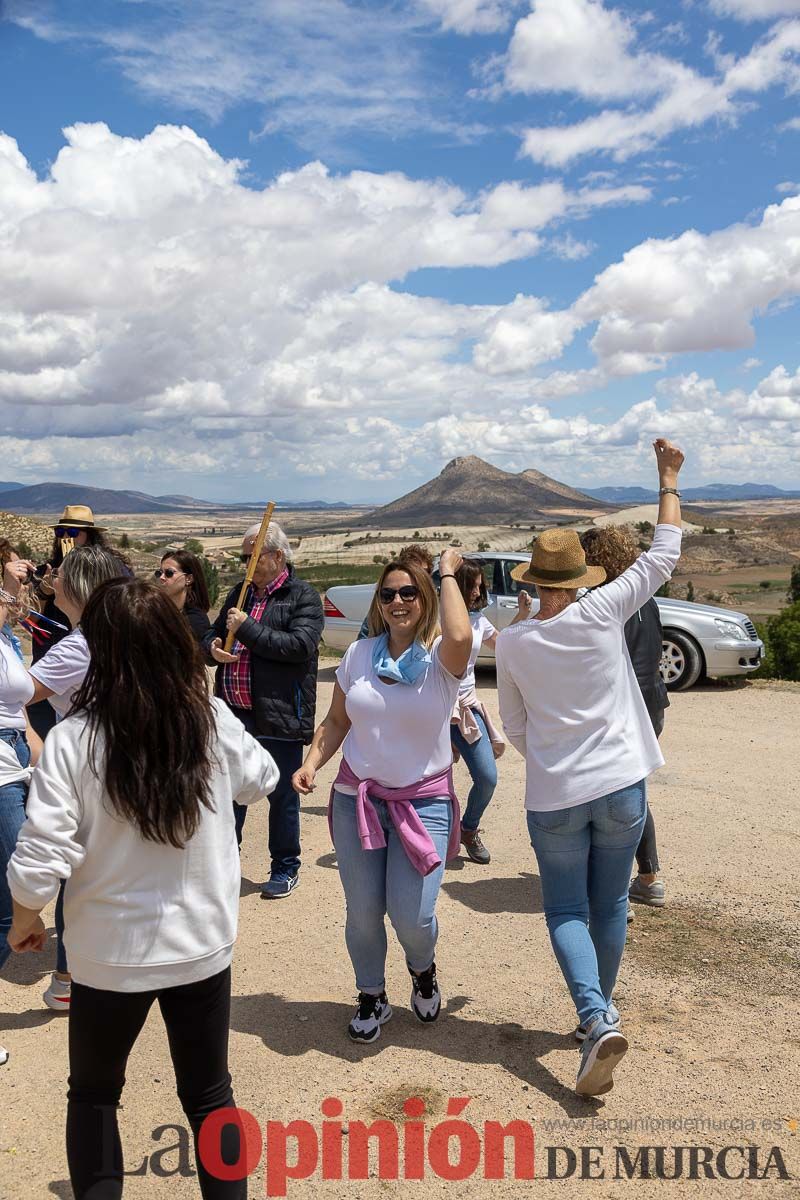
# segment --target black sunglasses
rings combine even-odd
[[[171,579],[178,574],[183,574],[183,571],[177,571],[172,568],[157,568],[153,573],[155,578],[167,577],[167,579]]]
[[[57,526],[54,531],[57,538],[63,538],[68,537],[75,538],[87,527],[73,527]]]
[[[419,590],[417,586],[413,585],[405,585],[397,589],[386,587],[379,588],[379,597],[382,604],[391,604],[396,595],[402,600],[408,602],[415,600],[419,594]]]

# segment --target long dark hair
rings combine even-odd
[[[86,527],[87,538],[85,544],[87,546],[99,546],[105,549],[112,549],[103,531],[92,527]],[[52,568],[59,568],[64,558],[60,539],[55,535],[49,560]],[[128,565],[124,555],[119,554],[120,559]]]
[[[174,560],[184,574],[192,577],[192,582],[187,590],[186,599],[186,606],[197,608],[207,614],[211,606],[204,571],[199,558],[194,554],[184,549],[164,553],[160,561],[162,565],[168,559]]]
[[[200,825],[202,807],[211,808],[209,778],[213,765],[211,744],[215,726],[203,662],[186,620],[156,584],[128,578],[108,580],[93,592],[80,623],[92,658],[85,678],[70,711],[87,715],[90,730],[89,761],[96,778],[101,778],[113,812],[135,826],[145,840],[182,848]],[[97,764],[98,735],[102,741],[102,765]]]
[[[474,611],[470,597],[476,581],[480,579],[480,591],[478,606],[481,611],[488,606],[488,597],[484,574],[480,562],[465,558],[455,573],[456,581],[468,611]]]

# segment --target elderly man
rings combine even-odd
[[[314,732],[318,649],[324,622],[321,600],[314,587],[294,575],[291,547],[282,529],[273,521],[269,527],[243,610],[236,607],[240,586],[233,587],[202,645],[218,665],[215,692],[271,754],[280,770],[280,781],[269,799],[269,825],[270,877],[261,888],[262,898],[275,899],[288,896],[298,884],[300,861],[300,799],[291,786],[292,775],[302,765],[303,745],[310,743]],[[260,527],[253,524],[243,537],[241,562],[248,563]],[[237,836],[240,842],[247,808],[236,805]],[[229,630],[237,636],[230,654],[222,646]]]

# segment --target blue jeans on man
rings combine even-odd
[[[538,863],[546,921],[553,948],[575,1004],[580,1023],[585,1025],[595,1014],[608,1012],[626,939],[628,890],[632,863],[643,829],[647,810],[645,780],[585,803],[550,811],[527,811],[528,830]]]
[[[302,765],[304,746],[300,740],[286,740],[262,736],[256,732],[255,719],[251,710],[232,708],[234,714],[272,757],[280,773],[277,786],[269,797],[269,827],[268,842],[270,857],[270,879],[284,881],[296,878],[300,867],[300,799],[291,784],[292,776]],[[237,839],[240,846],[248,806],[234,804]]]

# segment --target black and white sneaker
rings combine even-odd
[[[420,1021],[427,1023],[433,1022],[438,1018],[441,1007],[441,998],[436,975],[436,966],[435,961],[426,971],[418,974],[411,970],[412,982],[411,1009]]]
[[[379,1038],[382,1025],[389,1021],[392,1016],[392,1010],[385,991],[378,995],[360,992],[357,1010],[347,1030],[352,1041],[364,1043],[371,1043]]]

